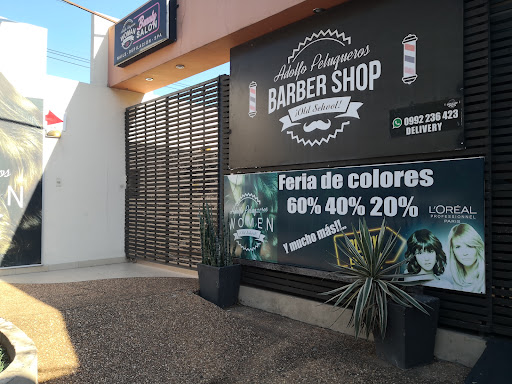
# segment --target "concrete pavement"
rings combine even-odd
[[[196,295],[199,283],[190,274],[151,265],[128,263],[75,270],[46,272],[2,277],[1,287],[0,315],[24,331],[35,343],[38,349],[40,383],[64,384],[83,383],[210,383],[338,383],[449,384],[462,383],[469,370],[461,365],[440,361],[428,366],[402,371],[378,359],[372,342],[306,324],[248,307],[238,305],[224,311]]]
[[[174,267],[146,261],[139,261],[135,263],[128,262],[79,268],[56,270],[41,272],[22,273],[22,268],[17,272],[21,274],[0,276],[0,280],[9,283],[31,284],[60,283],[97,280],[102,279],[139,277],[172,277],[197,278],[197,272],[183,268]]]

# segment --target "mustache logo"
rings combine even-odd
[[[309,125],[306,122],[303,127],[304,131],[308,133],[313,131],[317,129],[324,130],[324,131],[330,128],[331,124],[331,122],[328,118],[328,122],[324,122],[323,120],[319,120],[311,122]]]

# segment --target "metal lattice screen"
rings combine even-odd
[[[492,246],[491,254],[492,258],[492,329],[493,333],[512,337],[512,1],[492,0],[490,6],[490,45],[489,49],[490,71],[490,92],[488,96],[490,107],[490,119],[491,133],[490,138],[492,150],[491,165],[492,183],[492,220],[491,224]]]
[[[128,258],[145,258],[193,268],[200,260],[199,222],[197,213],[205,200],[216,206],[219,202],[219,180],[221,165],[219,154],[222,150],[220,127],[227,97],[228,77],[223,75],[217,79],[144,103],[128,108],[125,115],[126,165],[127,184],[125,206],[125,251]]]

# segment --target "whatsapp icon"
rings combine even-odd
[[[392,123],[393,127],[393,129],[396,129],[401,127],[402,125],[402,119],[400,118],[395,118]]]

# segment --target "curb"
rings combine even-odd
[[[0,384],[38,384],[37,367],[37,350],[35,345],[31,339],[23,332],[11,323],[0,317],[0,343],[7,351],[12,360],[8,367],[0,374]]]

